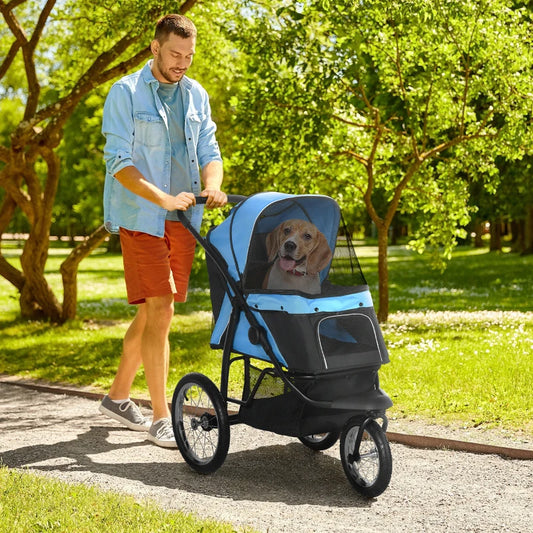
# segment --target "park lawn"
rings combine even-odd
[[[11,470],[0,465],[0,533],[24,533],[45,531],[99,533],[103,532],[124,533],[176,533],[195,533],[203,531],[213,533],[233,533],[237,530],[232,525],[198,518],[192,515],[179,512],[168,512],[149,501],[139,501],[133,497],[104,491],[95,487],[78,484],[68,484],[52,479],[22,471]],[[238,531],[253,531],[245,528]]]
[[[383,328],[392,361],[380,371],[381,385],[395,402],[388,414],[393,417],[424,417],[440,423],[454,422],[467,426],[495,427],[532,434],[533,380],[533,304],[530,297],[533,267],[533,257],[507,253],[489,253],[484,249],[459,248],[444,273],[431,269],[429,258],[399,247],[390,247],[390,320]],[[17,319],[18,309],[15,292],[4,280],[0,280],[0,373],[88,387],[105,392],[113,379],[121,349],[121,340],[135,309],[126,303],[121,257],[98,250],[81,264],[78,278],[79,292],[78,319],[62,326],[52,326],[43,322],[30,323]],[[198,265],[187,304],[177,304],[171,332],[171,367],[169,379],[169,397],[180,377],[190,371],[201,371],[218,383],[220,370],[220,352],[209,349],[211,321],[209,291],[205,270]],[[360,261],[374,296],[377,301],[376,248],[360,246],[358,250]],[[52,249],[48,265],[48,281],[60,293],[58,267],[68,250]],[[139,374],[134,384],[133,396],[148,397],[143,377]],[[13,249],[10,260],[16,263],[19,250]],[[233,390],[240,390],[238,381]]]

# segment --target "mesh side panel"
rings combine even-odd
[[[281,395],[287,392],[285,384],[281,378],[268,372],[264,373],[254,396],[256,398],[270,398]],[[253,390],[261,378],[262,370],[252,365],[251,364],[249,369],[250,387]]]
[[[341,218],[341,221],[335,249],[329,273],[329,280],[335,284],[347,286],[353,286],[366,285],[367,283],[362,272],[359,261],[355,252],[354,246],[348,231],[345,225],[344,219]]]
[[[214,260],[207,254],[206,258],[206,262],[210,286],[210,294],[212,306],[212,309],[215,321],[218,319],[219,314],[226,291],[226,283]]]
[[[315,374],[331,370],[355,368],[372,368],[377,369],[383,364],[388,362],[387,350],[376,318],[372,308],[335,313],[291,314],[279,311],[262,311],[261,315],[265,321],[291,371]]]

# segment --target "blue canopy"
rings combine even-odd
[[[259,234],[267,234],[284,221],[295,218],[307,220],[313,223],[325,236],[334,252],[340,220],[340,210],[335,200],[327,196],[321,195],[292,195],[275,192],[264,192],[251,196],[236,206],[230,213],[227,219],[209,233],[208,239],[218,250],[227,262],[230,275],[237,280],[241,280],[243,276],[249,256],[252,237]],[[327,275],[327,268],[321,273],[322,281]]]

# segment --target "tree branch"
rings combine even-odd
[[[93,251],[109,234],[103,225],[98,228],[84,241],[77,246],[72,251],[61,265],[60,270],[62,277],[64,291],[64,295],[62,309],[62,321],[72,319],[76,316],[77,296],[77,275],[79,263]]]
[[[51,217],[53,205],[55,200],[60,174],[60,161],[58,156],[53,149],[43,146],[40,151],[43,158],[47,166],[47,180],[46,178],[43,194],[43,213]],[[50,224],[50,220],[44,221],[44,225],[49,228]]]
[[[0,254],[0,276],[4,278],[14,286],[17,290],[21,291],[25,283],[25,277],[22,272],[14,267]]]
[[[350,157],[354,159],[366,167],[368,164],[368,159],[366,158],[362,155],[352,150],[345,150],[341,151],[335,152],[331,155],[335,157],[340,156],[346,156]]]
[[[178,10],[180,14],[184,14],[192,8],[198,1],[199,0],[185,0]]]
[[[35,28],[29,43],[33,56],[33,54],[41,36],[49,16],[54,6],[55,6],[56,0],[48,0],[42,10]]]
[[[55,4],[55,0],[48,0],[42,9],[32,37],[22,47],[28,86],[28,97],[24,117],[26,120],[34,115],[38,105],[41,87],[37,75],[34,57],[35,49],[38,43],[47,20]]]
[[[20,291],[24,285],[25,279],[21,271],[16,268],[5,259],[1,253],[1,245],[0,248],[0,276],[2,276]],[[0,208],[0,246],[1,244],[1,236],[11,220],[17,205],[16,203],[8,193],[4,199]]]
[[[14,41],[11,46],[6,56],[0,65],[0,78],[1,80],[9,69],[21,46],[18,41]]]
[[[132,45],[142,37],[138,35],[133,37],[127,36],[122,37],[113,47],[98,56],[68,94],[36,113],[32,123],[37,124],[54,116],[54,121],[44,129],[41,135],[44,139],[49,136],[51,130],[57,130],[70,115],[75,107],[83,97],[96,87],[135,66],[144,58],[148,56],[150,51],[148,47],[144,49],[131,58],[104,72],[105,67],[109,65]]]
[[[6,147],[0,145],[0,161],[6,163],[9,161],[11,153]]]
[[[379,122],[379,112],[375,116],[375,125],[377,128],[377,134],[374,139],[370,154],[368,158],[368,163],[366,167],[367,173],[367,188],[363,197],[369,215],[374,222],[378,225],[383,223],[383,219],[378,214],[372,202],[372,195],[375,181],[374,176],[374,161],[381,138],[383,134],[383,128],[380,127]]]
[[[1,7],[5,6],[8,11],[10,11],[17,7],[19,5],[27,1],[28,0],[11,0],[7,5],[2,2]]]

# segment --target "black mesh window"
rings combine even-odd
[[[384,362],[381,353],[375,328],[369,317],[363,314],[356,313],[346,315],[323,318],[318,325],[318,333],[321,350],[328,370],[352,367],[369,367]]]

